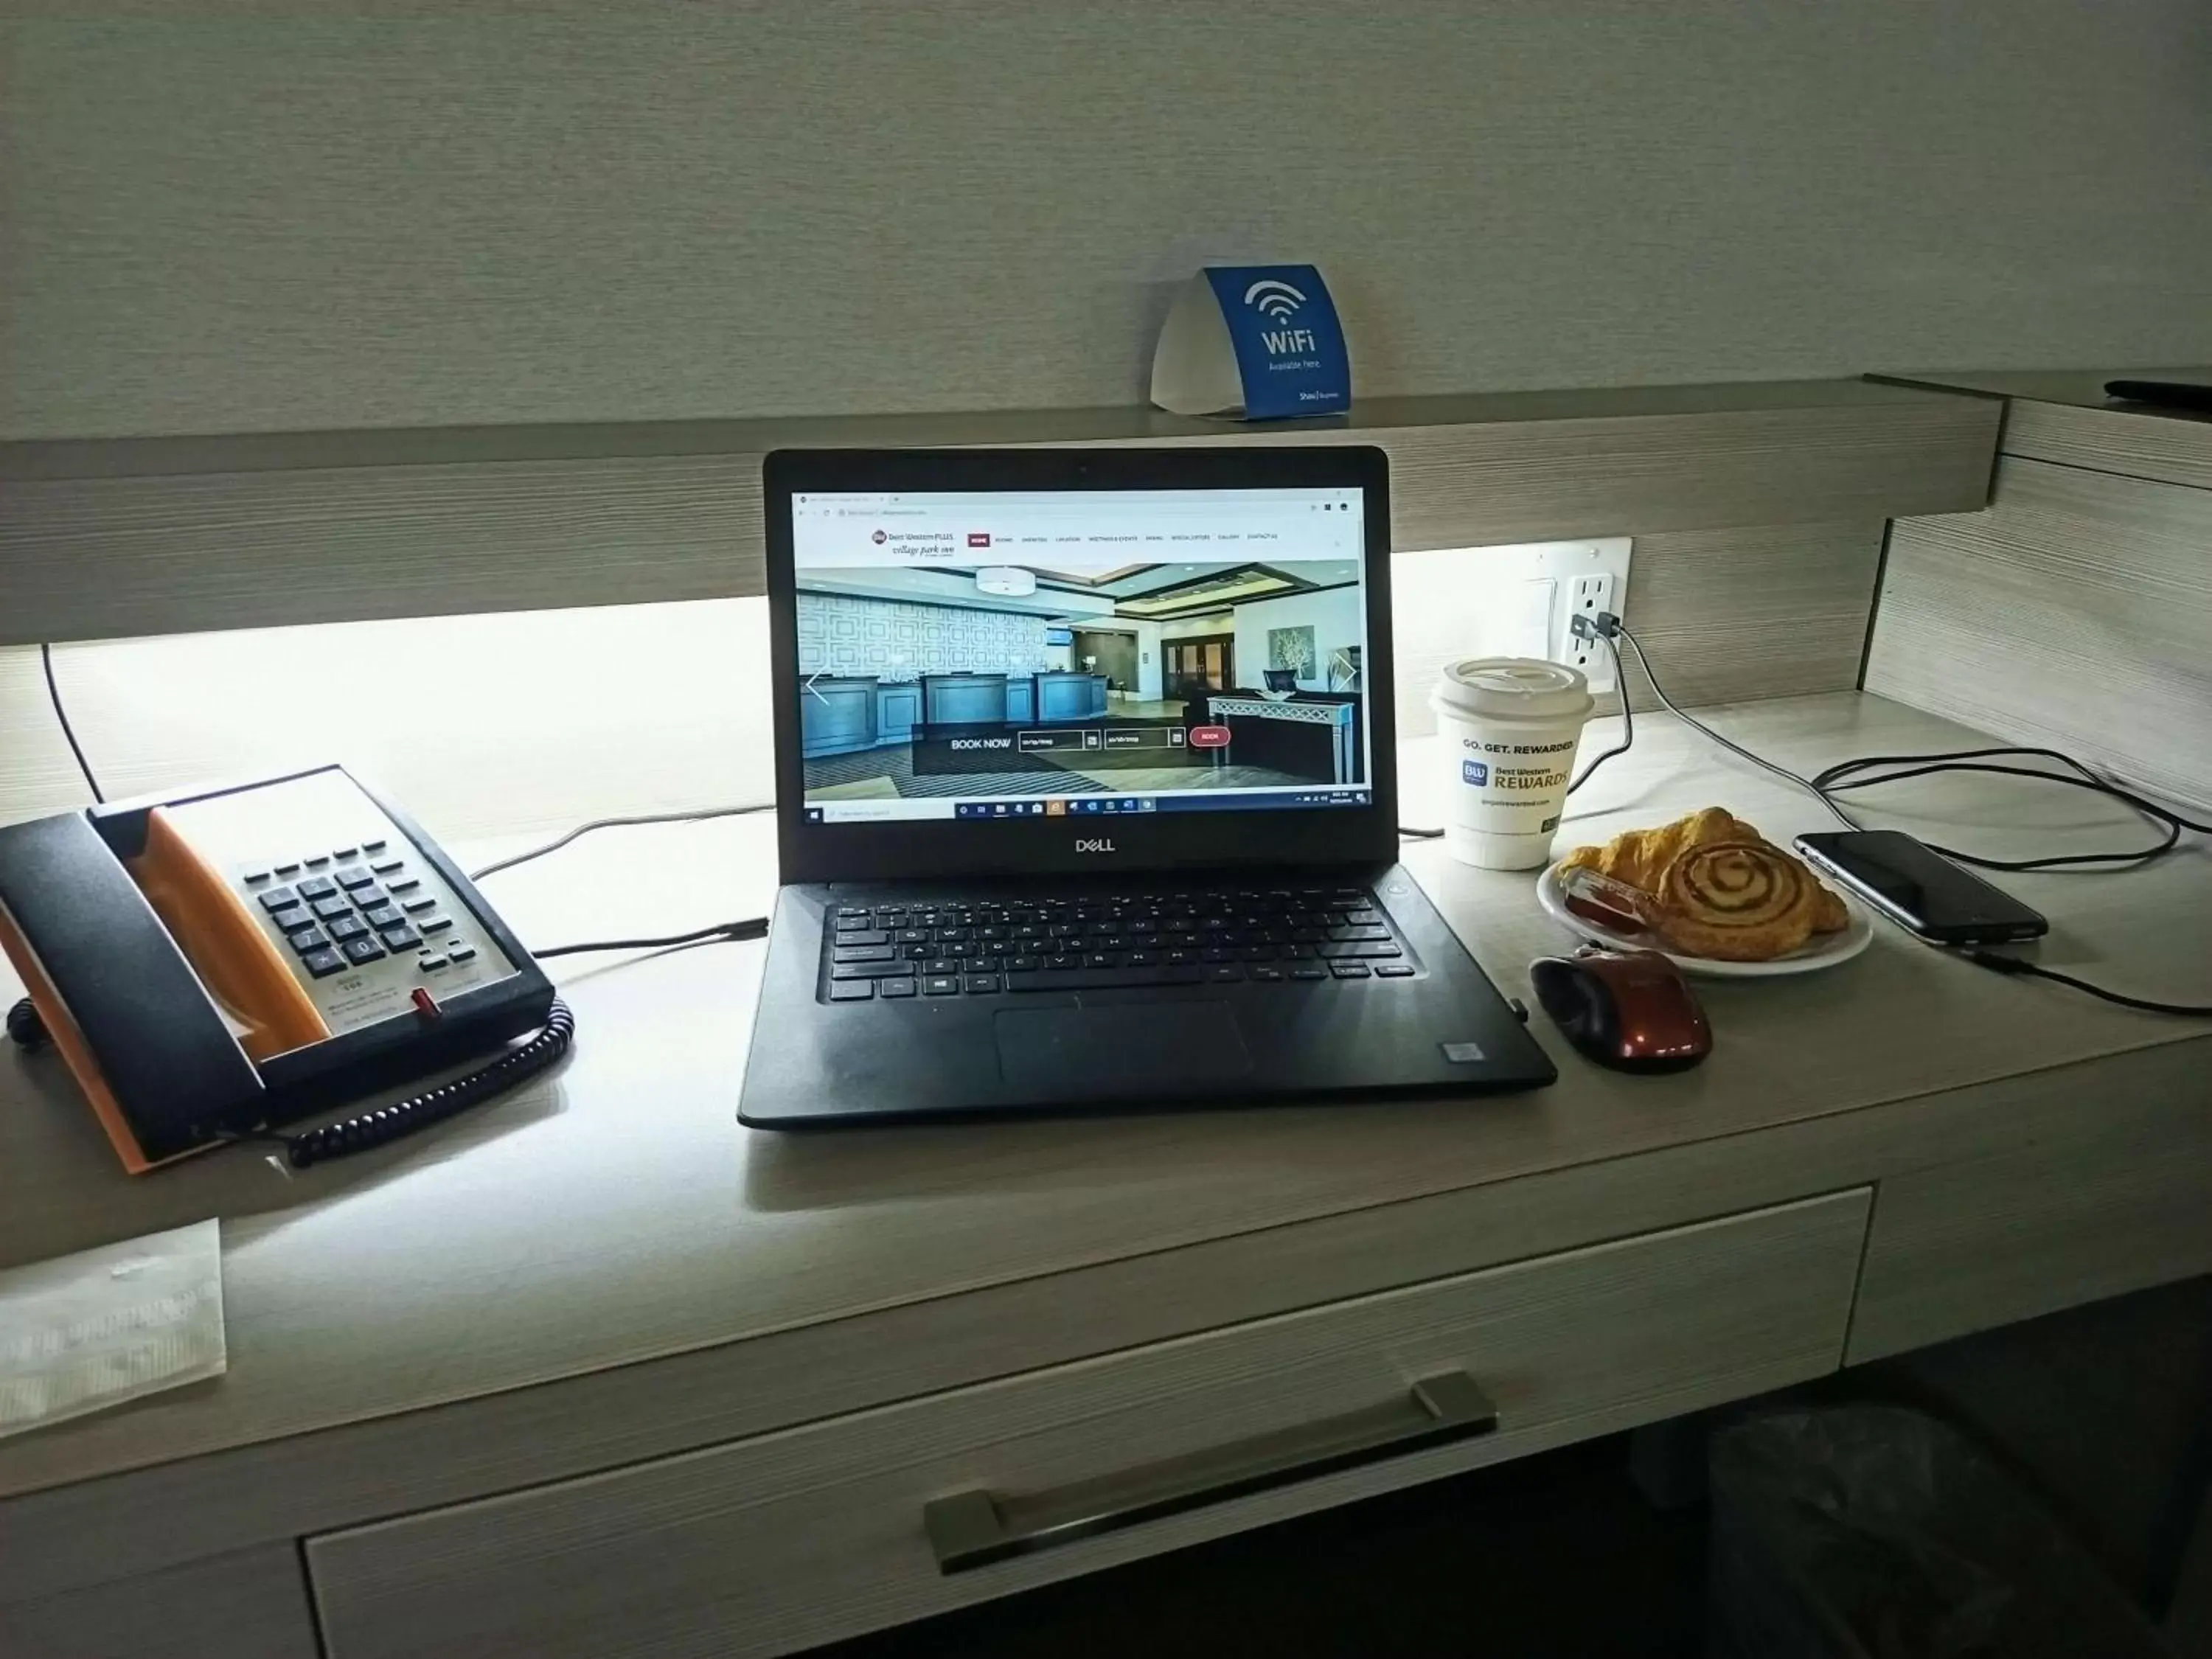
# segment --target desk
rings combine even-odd
[[[227,1652],[311,1656],[302,1559],[332,1659],[375,1655],[772,1654],[1765,1389],[1949,1336],[2212,1269],[2212,1037],[2202,1024],[2136,1013],[1952,962],[1886,928],[1858,961],[1823,976],[1705,987],[1720,1046],[1702,1069],[1638,1080],[1592,1069],[1538,1023],[1563,1075],[1552,1090],[1498,1099],[858,1132],[797,1139],[743,1131],[733,1116],[758,946],[560,964],[580,1027],[575,1055],[555,1078],[414,1139],[293,1177],[234,1151],[130,1181],[54,1066],[0,1063],[0,1266],[222,1214],[232,1369],[221,1381],[0,1444],[0,1647],[88,1612],[137,1641],[206,1626],[202,1590],[219,1580]],[[1502,1431],[946,1577],[930,1559],[921,1504],[971,1485],[1026,1492],[1383,1401],[1411,1365],[1465,1365],[1499,1401]],[[757,913],[772,884],[772,827],[739,820],[606,835],[487,884],[522,938],[544,943]],[[2212,857],[2198,844],[2156,867],[2097,878],[2007,878],[2054,922],[2045,961],[2170,996],[2212,999]],[[1816,804],[1656,716],[1577,800],[1566,837],[1588,840],[1721,801],[1779,839],[1820,823]],[[1972,732],[1876,698],[1842,694],[1717,710],[1723,729],[1784,763],[1972,745]],[[1889,823],[2003,852],[2118,827],[2104,802],[1955,777],[1899,791]],[[1468,870],[1421,845],[1406,860],[1504,989],[1527,997],[1527,959],[1565,942],[1534,908],[1527,876]],[[1422,744],[1407,746],[1406,821],[1432,822],[1441,795]]]

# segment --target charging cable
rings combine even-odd
[[[2002,860],[1929,843],[1930,850],[1960,863],[1999,871],[2087,874],[2140,866],[2174,851],[2185,830],[2212,835],[2212,824],[2200,823],[2100,776],[2074,757],[2048,748],[2006,746],[1917,755],[1867,757],[1840,762],[1808,779],[1778,765],[1729,738],[1677,705],[1655,675],[1641,643],[1613,612],[1574,616],[1570,627],[1577,637],[1626,641],[1660,702],[1677,718],[1724,750],[1809,793],[1851,830],[1864,826],[1834,798],[1837,793],[1945,772],[1967,772],[2011,776],[2080,788],[2118,801],[2163,832],[2156,845],[2142,848],[2063,854],[2021,860]],[[2027,960],[1978,947],[1948,947],[1963,959],[2002,975],[2045,979],[2113,1004],[2147,1012],[2191,1018],[2212,1018],[2212,1005],[2193,1005],[2132,997]],[[2058,772],[1999,762],[2019,759],[2048,761],[2070,769]]]

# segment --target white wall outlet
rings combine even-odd
[[[1583,673],[1593,691],[1612,689],[1616,678],[1611,650],[1604,642],[1576,635],[1572,631],[1572,620],[1577,614],[1593,617],[1601,611],[1617,612],[1613,601],[1613,580],[1608,573],[1593,573],[1575,578],[1570,586],[1565,616],[1567,629],[1564,660]]]
[[[1623,616],[1632,543],[1627,538],[1573,545],[1559,578],[1560,603],[1553,609],[1551,658],[1576,668],[1584,675],[1593,693],[1615,690],[1619,678],[1615,653],[1603,642],[1575,637],[1570,624],[1576,615],[1593,617],[1603,611]]]

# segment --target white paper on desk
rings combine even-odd
[[[0,1437],[101,1409],[150,1393],[222,1374],[226,1368],[218,1222],[210,1219],[176,1230],[0,1273]]]

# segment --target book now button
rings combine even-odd
[[[1188,742],[1192,747],[1201,749],[1214,749],[1225,747],[1230,744],[1231,736],[1230,730],[1226,726],[1210,724],[1192,726],[1188,732]]]

